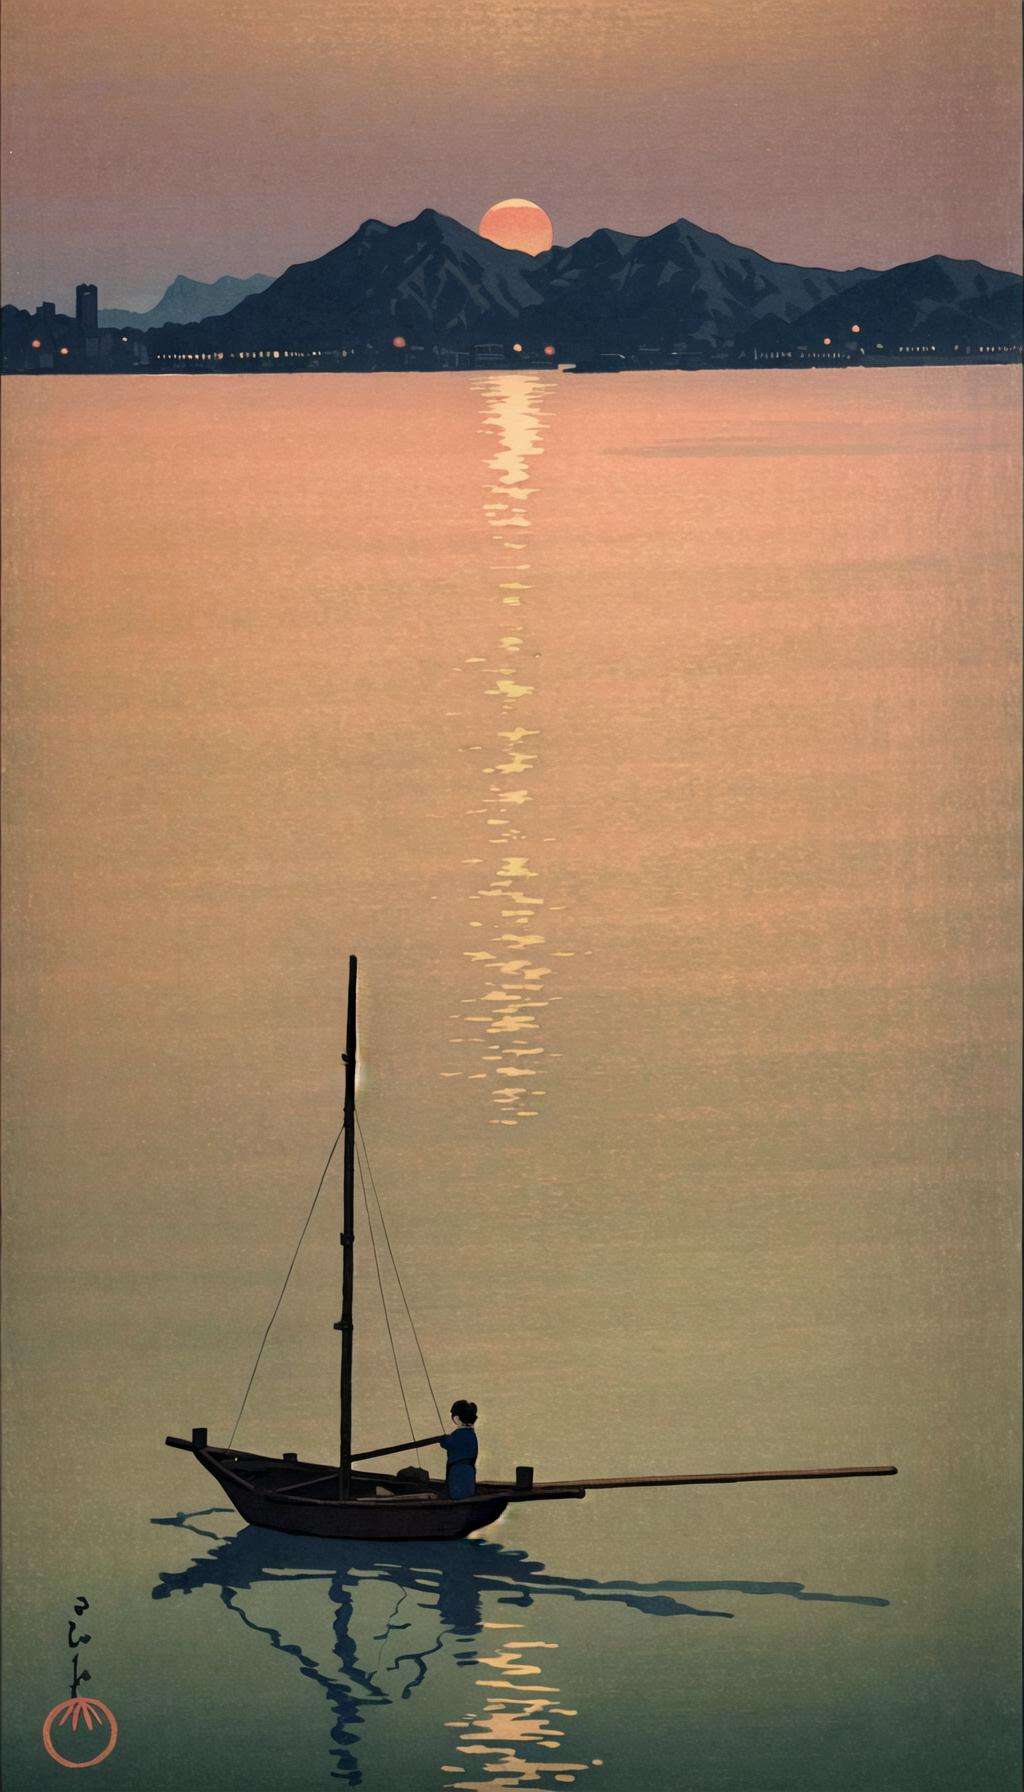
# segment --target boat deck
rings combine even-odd
[[[332,1506],[339,1502],[337,1467],[292,1455],[273,1456],[208,1444],[201,1432],[193,1439],[166,1436],[167,1446],[189,1451],[230,1490],[234,1487],[274,1503]],[[448,1498],[445,1481],[422,1474],[352,1469],[347,1503],[361,1501],[397,1501],[404,1505],[440,1504],[451,1508],[496,1501],[511,1502],[584,1497],[585,1489],[580,1482],[540,1485],[519,1482],[477,1481],[473,1496],[456,1501]]]
[[[314,1501],[333,1501],[338,1499],[338,1467],[297,1457],[273,1457],[208,1445],[209,1455],[223,1468],[231,1471],[266,1494],[293,1494]],[[446,1498],[445,1479],[404,1476],[397,1472],[352,1469],[351,1474],[351,1498]],[[498,1494],[509,1490],[493,1483],[478,1483],[478,1491]]]

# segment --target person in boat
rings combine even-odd
[[[471,1401],[459,1400],[451,1406],[451,1417],[454,1422],[454,1430],[440,1439],[447,1456],[446,1487],[447,1498],[458,1499],[472,1497],[476,1488],[475,1466],[478,1452],[478,1442],[474,1428],[477,1416],[477,1405]]]

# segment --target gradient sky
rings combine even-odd
[[[1019,15],[1017,0],[862,0],[850,7],[807,0],[329,0],[7,0],[4,159],[7,186],[3,298],[32,306],[44,295],[67,307],[77,279],[97,280],[102,304],[152,304],[174,275],[269,274],[334,247],[370,214],[395,223],[430,204],[474,226],[491,202],[521,192],[549,210],[560,243],[603,225],[646,233],[681,215],[777,258],[835,266],[887,265],[936,251],[1019,267]]]

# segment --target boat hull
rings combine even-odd
[[[385,1541],[458,1540],[493,1523],[506,1510],[505,1499],[484,1499],[460,1509],[454,1502],[438,1500],[433,1509],[407,1506],[401,1498],[385,1501],[376,1499],[345,1502],[299,1502],[290,1507],[255,1493],[246,1494],[221,1482],[233,1505],[248,1524],[291,1534],[343,1540]]]
[[[336,1498],[337,1468],[290,1458],[259,1456],[168,1438],[169,1445],[189,1450],[200,1464],[218,1483],[242,1518],[250,1525],[291,1534],[331,1539],[375,1541],[458,1540],[497,1521],[517,1493],[498,1484],[484,1484],[476,1498],[449,1500],[443,1482],[410,1481],[398,1475],[353,1472],[352,1483],[354,1497],[343,1500]],[[314,1483],[307,1498],[302,1489],[303,1482]]]

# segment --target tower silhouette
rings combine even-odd
[[[98,291],[95,285],[81,282],[76,288],[76,322],[82,331],[95,332],[98,328]]]

